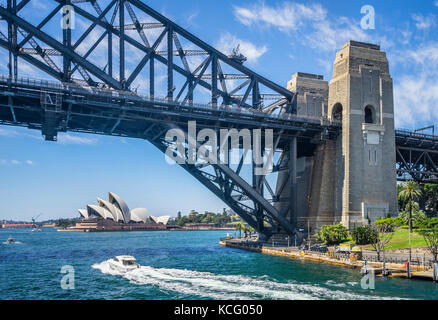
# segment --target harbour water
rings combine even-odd
[[[49,229],[34,233],[29,229],[0,229],[0,299],[208,299],[350,299],[354,300],[373,299],[438,299],[438,285],[431,282],[375,277],[375,290],[363,290],[360,283],[362,277],[357,270],[267,255],[218,246],[218,238],[226,236],[227,231],[179,231],[91,233],[64,233]],[[142,267],[123,275],[110,270],[107,260],[117,255],[134,255]],[[67,274],[61,273],[61,268],[67,265],[74,267],[74,290],[61,289],[61,279]],[[4,244],[10,235],[20,244]]]

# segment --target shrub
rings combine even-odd
[[[328,225],[324,226],[318,231],[316,235],[319,241],[323,242],[327,245],[337,245],[341,243],[346,241],[348,238],[348,231],[342,224],[339,224],[335,225]]]
[[[389,226],[393,229],[398,228],[396,227],[404,226],[404,220],[399,217],[395,218],[381,218],[377,220],[376,220],[375,224],[380,225],[385,224],[383,225]]]
[[[370,244],[374,242],[376,238],[376,232],[374,228],[370,225],[365,225],[367,226],[359,226],[354,229],[351,235],[356,244],[361,245],[365,245]]]

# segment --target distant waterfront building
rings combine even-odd
[[[98,205],[87,205],[86,209],[79,209],[78,211],[81,217],[81,220],[93,220],[98,219],[105,220],[109,220],[113,221],[117,223],[123,223],[127,224],[132,223],[147,223],[147,208],[138,208],[130,210],[126,203],[121,197],[114,193],[109,192],[108,197],[108,201],[104,200],[100,198],[97,198]],[[167,223],[168,219],[161,219]]]
[[[148,218],[146,208],[138,208],[131,210],[123,199],[115,193],[108,192],[108,201],[97,197],[97,205],[93,204],[86,205],[86,209],[77,209],[80,215],[80,219],[75,226],[64,229],[58,229],[58,231],[69,232],[92,232],[115,231],[148,231],[167,230],[167,223],[170,217],[152,217]]]
[[[130,211],[128,206],[124,200],[113,192],[108,192],[108,201],[104,200],[100,198],[97,198],[97,205],[93,205],[89,204],[86,209],[79,209],[78,211],[81,216],[81,220],[89,220],[96,219],[111,220],[115,222],[122,223],[147,223],[147,208],[137,208]]]
[[[34,227],[34,224],[20,223],[16,223],[18,224],[3,224],[2,223],[1,228],[6,228],[14,229],[21,228],[30,228]]]
[[[168,216],[164,216],[158,217],[150,216],[150,219],[154,222],[158,224],[160,224],[160,223],[164,225],[167,225],[169,221],[169,219],[172,217]]]

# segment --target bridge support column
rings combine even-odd
[[[125,27],[124,29],[125,24],[125,20],[124,1],[126,0],[119,0],[119,24],[120,28],[119,47],[119,75],[120,82],[121,84],[123,89],[127,89],[125,87]]]
[[[64,55],[63,58],[63,81],[65,82],[69,82],[71,78],[71,58],[68,57],[70,56]],[[71,49],[71,41],[72,37],[71,28],[69,25],[68,27],[63,29],[63,45],[68,48]],[[71,0],[65,0],[65,4],[66,6],[70,6],[71,4]]]
[[[393,217],[397,215],[396,170],[393,92],[393,85],[385,52],[381,51],[378,45],[349,41],[344,46],[337,54],[334,66],[333,77],[330,83],[329,96],[329,110],[328,115],[334,120],[342,120],[342,130],[341,143],[338,143],[337,156],[343,163],[343,173],[337,171],[336,180],[342,184],[342,224],[351,229],[356,226],[369,223],[386,216],[390,213]]]
[[[16,81],[18,76],[17,55],[17,29],[16,25],[12,21],[8,21],[8,39],[9,45],[12,50],[9,50],[9,79]],[[7,0],[7,8],[15,14],[16,14],[16,4],[17,6],[16,0]]]
[[[290,143],[290,149],[289,172],[289,183],[290,187],[289,194],[290,201],[289,220],[290,224],[296,228],[297,226],[297,219],[298,215],[297,208],[297,138],[293,137]]]

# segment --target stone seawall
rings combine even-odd
[[[276,248],[264,246],[256,242],[244,242],[237,240],[225,240],[223,239],[218,242],[220,246],[245,250],[250,251],[277,256],[310,261],[357,269],[361,269],[365,266],[365,261],[359,260],[354,260],[343,258],[338,258],[334,257],[329,254],[325,254],[299,251],[297,248],[283,247]],[[388,271],[397,272],[406,272],[404,264],[386,263],[386,267]],[[383,268],[383,262],[367,262],[367,265],[373,268],[376,274],[381,273]],[[422,271],[422,268],[416,266],[412,266],[412,271]]]

